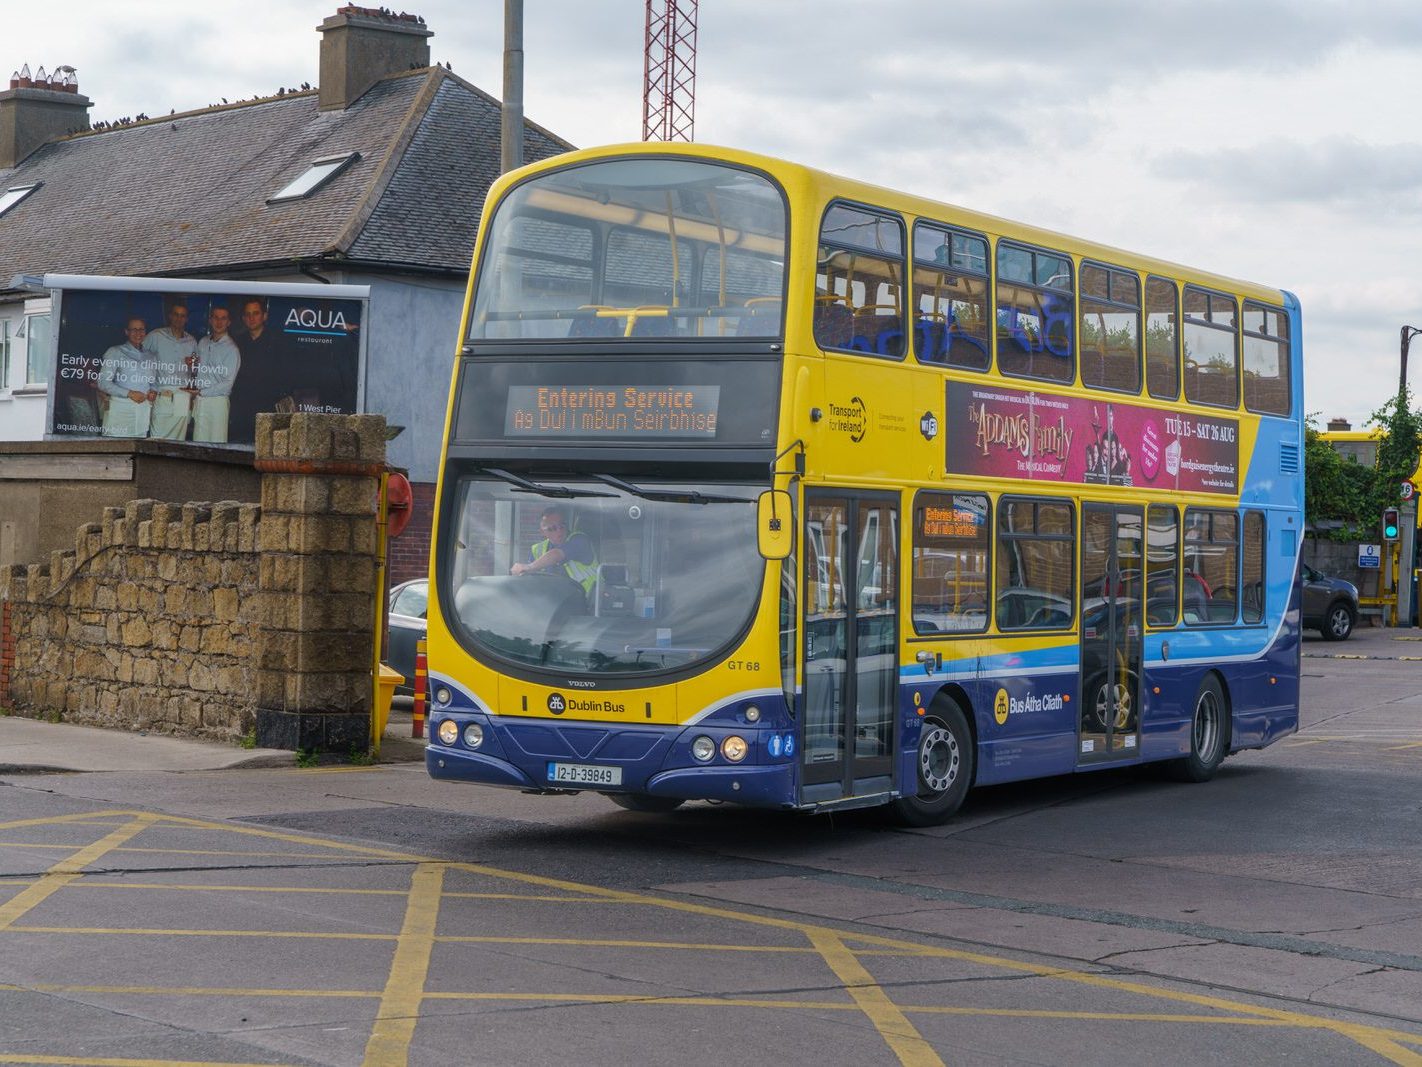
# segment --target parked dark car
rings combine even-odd
[[[1356,586],[1344,580],[1324,575],[1303,563],[1302,568],[1302,625],[1306,628],[1318,629],[1325,640],[1340,641],[1349,637],[1357,620],[1359,608],[1359,595]]]
[[[389,666],[404,676],[405,681],[394,690],[396,695],[412,696],[417,643],[425,637],[428,593],[428,580],[416,579],[396,586],[391,590],[389,602],[389,640],[384,659]]]

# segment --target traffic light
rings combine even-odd
[[[1393,542],[1399,540],[1400,530],[1400,513],[1398,508],[1390,507],[1384,509],[1382,515],[1382,533],[1384,541]]]

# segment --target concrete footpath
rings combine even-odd
[[[138,771],[183,771],[290,766],[296,764],[296,754],[288,750],[256,748],[180,738],[149,732],[133,732],[42,721],[0,714],[0,774],[74,772]],[[411,714],[408,709],[394,708],[382,737],[379,763],[423,761],[424,740],[411,739]]]
[[[62,772],[143,771],[180,771],[283,766],[294,765],[297,756],[288,750],[246,749],[233,745],[176,738],[165,735],[96,728],[0,715],[0,774]],[[1304,633],[1303,658],[1422,661],[1422,629],[1358,627],[1346,642],[1326,642],[1314,630]],[[396,705],[382,737],[380,763],[423,761],[425,741],[411,738],[411,714],[407,706]]]

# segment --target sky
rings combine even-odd
[[[700,0],[696,76],[695,140],[767,153],[860,179],[1296,293],[1303,306],[1306,408],[1323,422],[1341,415],[1358,428],[1397,389],[1402,326],[1422,324],[1422,287],[1410,268],[1422,261],[1422,132],[1415,110],[1422,93],[1422,5],[1413,0],[1190,0],[1034,2],[1027,0]],[[188,110],[318,81],[318,24],[341,5],[335,0],[206,0],[198,4],[151,0],[55,0],[6,10],[0,67],[73,65],[94,121]],[[639,0],[525,0],[525,116],[581,147],[640,138],[645,6]],[[503,0],[406,0],[432,31],[431,57],[497,97],[502,92]],[[1411,360],[1414,395],[1422,394],[1421,337]]]

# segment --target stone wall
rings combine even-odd
[[[377,520],[379,479],[384,463],[384,420],[377,416],[292,415],[259,416],[256,467],[262,474],[262,504],[135,502],[105,509],[103,521],[79,528],[73,549],[53,552],[48,563],[0,568],[0,704],[27,716],[232,740],[252,732],[261,746],[343,752],[368,747],[373,641],[378,593]]]

